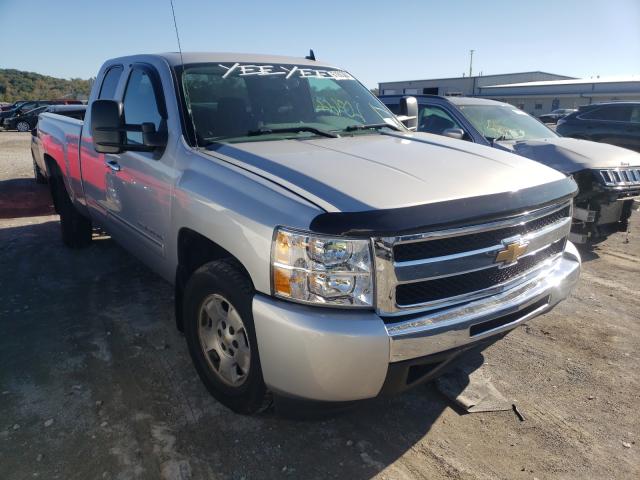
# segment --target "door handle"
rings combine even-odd
[[[115,160],[107,160],[105,163],[105,165],[111,169],[113,171],[117,172],[121,170],[121,168],[117,161]]]

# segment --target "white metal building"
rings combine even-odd
[[[436,79],[389,82],[379,83],[379,93],[384,94],[432,94],[448,96],[478,96],[508,102],[535,116],[547,113],[557,108],[575,108],[579,106],[596,102],[622,100],[640,100],[640,76],[582,79],[544,72],[537,71],[508,74]]]
[[[573,79],[571,77],[538,71],[527,72],[492,75],[418,80],[390,82],[379,83],[379,93],[384,94],[405,94],[409,95],[422,94],[469,96],[477,96],[481,87],[496,85],[541,81]]]
[[[558,108],[576,108],[582,105],[607,101],[640,101],[640,76],[604,78],[540,81],[484,86],[479,89],[478,95],[485,98],[489,98],[507,102],[535,115],[546,113]]]

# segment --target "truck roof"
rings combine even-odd
[[[437,99],[447,101],[456,105],[502,105],[511,107],[511,105],[507,103],[489,99],[477,97],[459,96],[448,96],[425,94],[395,94],[391,95],[381,95],[378,97],[382,99],[389,98],[401,98],[407,96],[415,97],[419,101],[422,99]]]
[[[499,105],[512,107],[512,105],[506,103],[488,99],[484,98],[475,97],[453,96],[449,96],[447,97],[443,97],[455,105]]]
[[[219,52],[183,52],[181,57],[180,52],[165,52],[167,53],[145,54],[122,57],[110,60],[109,63],[116,61],[124,62],[127,61],[140,61],[147,57],[163,58],[173,67],[183,64],[210,63],[222,62],[220,63],[233,63],[237,62],[244,63],[279,64],[289,64],[336,68],[329,64],[300,57],[280,56],[259,54],[243,53]]]

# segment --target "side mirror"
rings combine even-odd
[[[37,127],[32,129],[31,130],[31,134],[33,137],[37,137]]]
[[[150,122],[144,122],[141,126],[143,145],[152,149],[161,148],[166,147],[167,143],[167,132],[165,131],[157,132],[154,124]]]
[[[448,128],[443,131],[443,135],[452,138],[462,140],[464,139],[465,133],[461,128]]]
[[[416,98],[411,96],[401,98],[400,103],[399,114],[398,119],[410,130],[414,131],[417,129],[418,119],[418,103]]]
[[[121,103],[111,100],[95,100],[91,107],[91,131],[95,150],[99,153],[117,154],[123,151],[144,151],[149,152],[157,149],[166,147],[167,141],[167,131],[157,132],[154,123],[130,124],[124,124],[123,108]],[[126,132],[140,132],[142,137],[142,144],[135,143],[131,144],[126,141]]]
[[[91,110],[91,123],[90,127],[95,149],[98,153],[115,154],[122,152],[124,147],[124,135],[125,131],[122,116],[122,105],[118,102],[111,100],[96,100],[92,103]]]

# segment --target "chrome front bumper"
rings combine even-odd
[[[300,398],[324,401],[349,401],[374,397],[379,393],[384,383],[390,363],[427,356],[477,342],[509,330],[549,310],[568,296],[578,279],[581,265],[580,255],[573,244],[568,243],[565,252],[547,268],[543,269],[532,279],[507,291],[460,306],[414,316],[409,320],[403,320],[399,317],[392,318],[395,323],[386,323],[375,312],[353,311],[305,306],[272,299],[264,295],[255,295],[253,305],[253,313],[264,380],[268,387],[277,393]]]
[[[550,309],[566,298],[577,282],[581,266],[580,256],[574,245],[568,242],[565,251],[562,256],[547,268],[540,271],[534,279],[500,294],[486,298],[458,307],[432,313],[406,321],[385,325],[390,338],[390,361],[395,362],[436,353],[468,344],[511,329],[524,322]],[[491,328],[491,321],[505,316],[512,321]],[[486,321],[488,328],[471,329],[475,326],[481,327]],[[528,309],[531,305],[537,306],[534,310]],[[472,330],[482,332],[474,334]],[[522,310],[523,316],[517,315]]]

